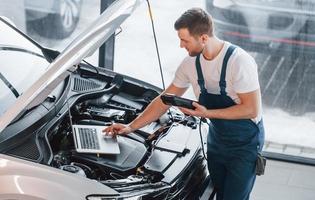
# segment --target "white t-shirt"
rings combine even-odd
[[[246,93],[254,91],[260,88],[257,69],[257,65],[254,59],[245,51],[238,46],[234,51],[229,59],[227,64],[226,75],[226,93],[236,104],[240,104],[240,99],[236,93]],[[206,60],[201,54],[200,58],[200,62],[206,89],[208,93],[216,94],[220,94],[220,89],[219,84],[222,66],[224,57],[228,48],[231,44],[229,42],[225,42],[223,48],[216,57],[212,60]],[[195,63],[196,57],[187,56],[182,62],[178,68],[175,74],[173,82],[174,85],[181,88],[186,88],[192,85],[196,97],[198,100],[200,93],[200,88],[197,81],[198,78]],[[262,109],[261,102],[259,102],[260,108],[257,116],[255,119],[251,119],[256,123],[260,121],[262,113]]]

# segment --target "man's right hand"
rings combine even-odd
[[[130,126],[118,123],[116,123],[112,125],[107,127],[108,128],[103,129],[102,132],[106,134],[104,135],[109,135],[115,137],[117,135],[124,135],[128,134],[133,131],[132,130]]]

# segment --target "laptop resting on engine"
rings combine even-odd
[[[103,132],[102,131],[105,127],[106,126],[88,125],[72,125],[73,129],[73,134],[76,151],[82,153],[88,153],[109,154],[119,154],[120,152],[119,145],[117,139],[117,137],[114,138],[110,136],[104,136]]]

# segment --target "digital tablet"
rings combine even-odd
[[[180,97],[173,94],[168,93],[164,93],[166,94],[161,95],[161,99],[164,104],[169,105],[175,106],[182,107],[190,109],[195,109],[195,108],[192,104],[193,102],[197,102],[192,100]]]

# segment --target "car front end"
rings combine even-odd
[[[107,126],[113,123],[127,124],[140,115],[147,106],[154,98],[159,98],[162,89],[137,79],[89,64],[83,60],[94,53],[115,31],[140,2],[136,0],[118,0],[110,7],[89,27],[81,34],[60,54],[42,47],[24,35],[8,22],[1,18],[0,56],[1,62],[6,64],[1,70],[0,117],[0,181],[9,183],[0,189],[0,198],[19,199],[85,199],[89,200],[120,199],[197,199],[209,182],[206,164],[199,135],[207,136],[207,125],[200,122],[198,118],[186,116],[176,108],[171,108],[157,120],[136,131],[125,136],[118,136],[120,154],[79,153],[76,149],[73,124],[84,125]]]
[[[199,120],[195,118],[186,116],[176,109],[172,108],[158,120],[149,124],[143,128],[119,139],[120,154],[115,155],[76,153],[69,113],[71,113],[72,123],[86,125],[100,125],[105,126],[114,122],[126,124],[138,116],[153,99],[157,97],[161,90],[153,86],[123,75],[123,82],[117,87],[111,87],[116,76],[122,76],[100,68],[98,74],[93,74],[94,69],[81,63],[81,67],[57,88],[63,92],[55,92],[55,97],[49,99],[26,114],[22,119],[15,122],[2,132],[0,149],[2,153],[17,158],[22,158],[21,162],[31,161],[30,165],[40,166],[44,165],[45,170],[52,168],[50,173],[58,173],[55,169],[62,171],[60,176],[54,175],[54,179],[48,178],[52,175],[44,175],[48,181],[37,188],[56,187],[55,183],[50,187],[51,182],[58,182],[68,190],[72,190],[71,183],[66,183],[67,177],[81,177],[78,181],[87,182],[93,180],[116,192],[111,195],[104,189],[102,193],[92,193],[88,187],[82,187],[87,199],[188,199],[197,198],[207,180],[208,174],[205,160],[203,156],[199,135]],[[24,165],[16,165],[14,170],[20,174],[27,170]],[[37,169],[32,167],[34,175],[30,175],[34,180],[41,172],[41,166]],[[207,128],[204,124],[200,126],[204,138],[207,132]],[[1,179],[9,176],[4,170]],[[63,191],[61,195],[67,195]]]

